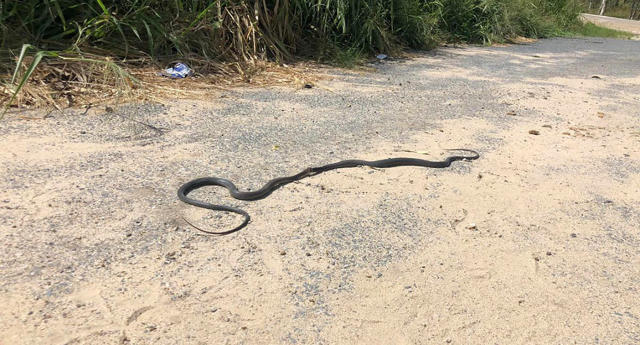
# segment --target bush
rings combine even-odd
[[[519,36],[536,38],[554,36],[578,22],[579,8],[573,0],[442,0],[442,30],[450,39],[462,41],[490,43],[494,41],[502,41]]]
[[[476,42],[488,42],[505,39],[518,35],[538,37],[547,36],[576,20],[579,11],[572,0],[285,0],[252,1],[242,0],[118,0],[95,0],[89,1],[61,0],[5,0],[0,6],[1,49],[19,49],[25,42],[45,50],[62,50],[103,54],[124,58],[148,57],[155,59],[195,56],[207,59],[249,60],[256,58],[285,59],[301,53],[316,54],[329,45],[360,50],[364,52],[386,52],[400,47],[431,48],[440,38]]]
[[[545,37],[557,34],[577,22],[579,9],[573,0],[264,0],[260,1],[238,0],[5,0],[0,2],[0,73],[11,74],[20,51],[31,52],[31,61],[24,55],[17,64],[27,71],[20,80],[20,86],[33,70],[27,62],[59,60],[81,62],[102,63],[111,70],[117,69],[111,61],[143,64],[151,62],[167,62],[178,58],[197,63],[201,72],[208,65],[216,66],[215,62],[244,62],[265,59],[280,61],[302,56],[333,61],[355,62],[361,54],[391,52],[402,48],[429,49],[442,40],[488,43],[507,40],[516,36]],[[5,81],[5,87],[16,92],[21,88]],[[29,51],[23,47],[35,47]]]

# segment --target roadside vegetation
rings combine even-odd
[[[574,34],[578,36],[595,37],[602,37],[613,38],[628,39],[632,38],[634,35],[628,32],[607,28],[596,25],[592,23],[587,23],[575,27]]]
[[[586,13],[615,17],[634,20],[640,20],[640,0],[583,0]]]
[[[441,42],[463,42],[487,44],[506,41],[518,37],[538,38],[565,35],[572,32],[593,33],[593,28],[583,26],[578,19],[582,6],[574,0],[249,0],[3,0],[0,4],[0,72],[3,76],[0,94],[2,104],[38,105],[43,103],[56,104],[65,99],[86,93],[109,97],[139,89],[142,77],[130,71],[147,68],[156,70],[175,60],[185,61],[202,74],[223,74],[242,73],[265,61],[281,64],[299,59],[347,65],[357,62],[361,57],[379,53],[393,54],[405,49],[431,49]]]

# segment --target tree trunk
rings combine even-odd
[[[635,20],[640,19],[640,0],[634,0],[631,4],[631,9],[629,19]]]
[[[600,5],[599,15],[603,16],[605,11],[606,5],[606,0],[602,0],[601,7]]]

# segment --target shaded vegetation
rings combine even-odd
[[[5,88],[15,91],[35,69],[33,63],[58,64],[58,71],[50,78],[89,83],[103,77],[100,73],[69,73],[72,62],[100,66],[93,71],[110,71],[112,82],[131,84],[131,79],[114,65],[135,65],[162,64],[177,59],[185,60],[198,66],[199,70],[213,72],[220,69],[220,62],[233,62],[239,66],[259,60],[285,61],[300,57],[349,65],[357,62],[359,56],[381,52],[388,53],[404,48],[427,49],[442,41],[461,41],[477,43],[504,41],[517,36],[546,37],[557,35],[576,25],[580,8],[575,0],[252,0],[87,0],[5,0],[0,3],[0,73],[13,75],[13,80],[5,82]]]
[[[198,0],[97,0],[80,2],[73,0],[5,0],[0,7],[0,27],[2,31],[1,49],[19,49],[25,42],[44,50],[66,50],[122,57],[168,58],[192,55],[208,59],[249,59],[259,57],[279,59],[288,58],[295,54],[331,54],[333,49],[351,48],[372,52],[387,52],[398,47],[429,48],[441,39],[454,39],[475,42],[489,42],[519,35],[534,37],[544,37],[576,20],[578,8],[571,0],[317,0],[310,1],[294,0],[247,1],[239,0],[222,1]]]
[[[634,20],[640,20],[640,0],[605,0],[605,7],[603,15],[608,16]],[[598,15],[600,12],[602,5],[602,0],[582,0],[585,12]]]

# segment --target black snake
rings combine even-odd
[[[471,153],[471,156],[450,156],[441,161],[433,161],[411,158],[393,158],[373,161],[357,160],[344,160],[339,162],[316,167],[309,167],[297,174],[291,176],[275,178],[267,182],[261,189],[254,191],[242,192],[230,181],[226,179],[214,177],[205,177],[192,180],[182,185],[178,191],[178,197],[181,201],[194,206],[217,211],[223,211],[236,213],[244,216],[244,221],[238,226],[230,230],[221,232],[214,232],[201,229],[190,223],[188,223],[204,233],[222,235],[232,233],[241,229],[249,223],[250,217],[248,213],[241,209],[233,207],[220,205],[216,205],[193,199],[188,197],[189,193],[202,187],[209,186],[222,186],[229,190],[231,196],[236,199],[241,200],[257,200],[265,198],[278,188],[295,181],[331,170],[343,168],[349,168],[363,166],[367,166],[375,168],[386,168],[402,166],[418,166],[432,168],[445,168],[450,166],[452,162],[463,160],[474,160],[480,157],[476,151],[464,149],[455,149],[450,151],[460,151]]]

